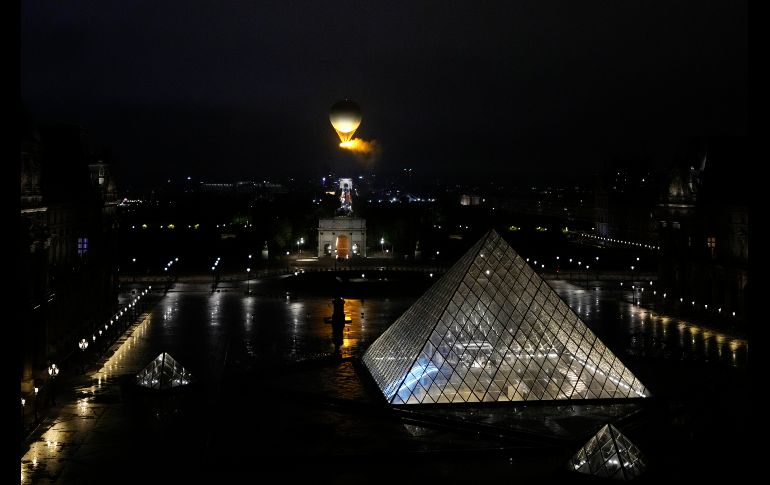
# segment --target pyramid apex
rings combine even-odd
[[[137,385],[153,389],[166,389],[173,388],[189,384],[191,380],[191,374],[169,354],[166,352],[162,352],[154,359],[141,371],[137,374],[136,379]]]
[[[646,467],[640,450],[624,435],[614,426],[608,423],[603,426],[589,440],[570,460],[568,466],[570,470],[580,473],[622,480],[631,480],[645,471]]]

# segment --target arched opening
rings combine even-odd
[[[339,235],[341,236],[337,236],[336,243],[336,253],[337,257],[344,258],[349,258],[349,242],[348,237],[344,235]]]

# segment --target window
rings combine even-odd
[[[715,236],[708,236],[707,239],[707,247],[708,247],[711,254],[711,257],[714,258],[715,256],[716,239]]]
[[[77,254],[82,257],[88,250],[88,238],[86,237],[79,237],[77,243]]]

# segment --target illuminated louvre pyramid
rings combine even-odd
[[[544,280],[493,230],[476,243],[462,258],[373,343],[363,356],[363,361],[387,400],[393,404],[443,403],[624,398],[641,398],[650,395],[645,387],[592,332]]]
[[[600,429],[598,433],[591,438],[570,461],[570,469],[577,472],[623,480],[629,480],[641,474],[646,468],[639,449],[634,445],[616,428],[609,423]]]
[[[180,364],[167,353],[163,352],[137,375],[137,385],[153,389],[169,389],[189,384],[191,379],[190,373],[185,370]]]

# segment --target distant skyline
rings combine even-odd
[[[584,179],[611,159],[658,163],[684,146],[698,145],[698,136],[747,135],[747,1],[620,2],[473,3],[344,1],[329,5],[319,2],[158,2],[76,1],[60,3],[33,0],[21,3],[21,102],[35,123],[79,123],[87,130],[93,149],[110,148],[123,186],[156,183],[171,174],[226,180],[267,176],[303,175],[326,169],[354,171],[361,163],[338,148],[336,135],[328,122],[328,108],[345,96],[360,103],[364,117],[357,136],[376,141],[382,152],[374,163],[379,173],[395,172],[406,166],[431,177],[472,178],[480,175]]]

